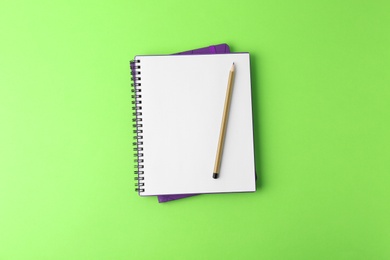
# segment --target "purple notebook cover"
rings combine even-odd
[[[183,52],[180,52],[173,55],[188,55],[207,54],[215,54],[226,53],[230,53],[230,49],[228,45],[226,44],[221,44],[217,45],[211,45],[211,46]],[[167,202],[170,201],[184,198],[193,196],[198,194],[177,194],[175,195],[159,195],[158,198],[159,203]]]

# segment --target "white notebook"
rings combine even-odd
[[[135,122],[136,158],[137,190],[141,196],[176,194],[209,193],[240,192],[252,192],[256,190],[255,175],[255,165],[252,114],[251,84],[250,75],[250,59],[248,53],[232,53],[234,54],[151,56],[136,56],[131,66],[134,79],[135,103],[134,108],[136,117]],[[212,179],[229,73],[233,61],[235,65],[235,72],[233,90],[219,177],[218,179]]]

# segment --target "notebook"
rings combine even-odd
[[[255,177],[250,74],[249,53],[235,53],[233,54],[198,55],[182,55],[136,56],[134,61],[131,65],[133,70],[135,93],[134,107],[136,118],[134,119],[136,128],[135,132],[137,164],[137,190],[141,196],[180,194],[238,192],[250,192],[256,190]],[[219,179],[213,179],[212,175],[218,140],[229,71],[234,61],[236,69],[233,92]]]
[[[191,55],[202,54],[209,54],[226,53],[230,53],[230,49],[228,45],[226,44],[219,44],[217,45],[212,45],[210,46],[197,49],[181,52],[174,54],[175,55],[183,55],[188,54],[186,55],[193,54]],[[158,198],[159,203],[170,202],[168,201],[176,200],[193,196],[198,194],[173,194],[171,195],[161,195],[157,196]]]

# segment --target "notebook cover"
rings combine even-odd
[[[220,44],[218,45],[212,45],[208,47],[199,48],[199,49],[192,50],[181,52],[174,54],[175,55],[189,55],[194,54],[192,55],[201,54],[215,54],[226,53],[230,53],[230,49],[228,45],[226,44]],[[184,198],[193,196],[199,194],[177,194],[175,195],[159,195],[158,198],[159,203],[167,202],[170,201]]]

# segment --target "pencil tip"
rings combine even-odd
[[[213,178],[216,179],[218,178],[218,173],[213,173]]]

